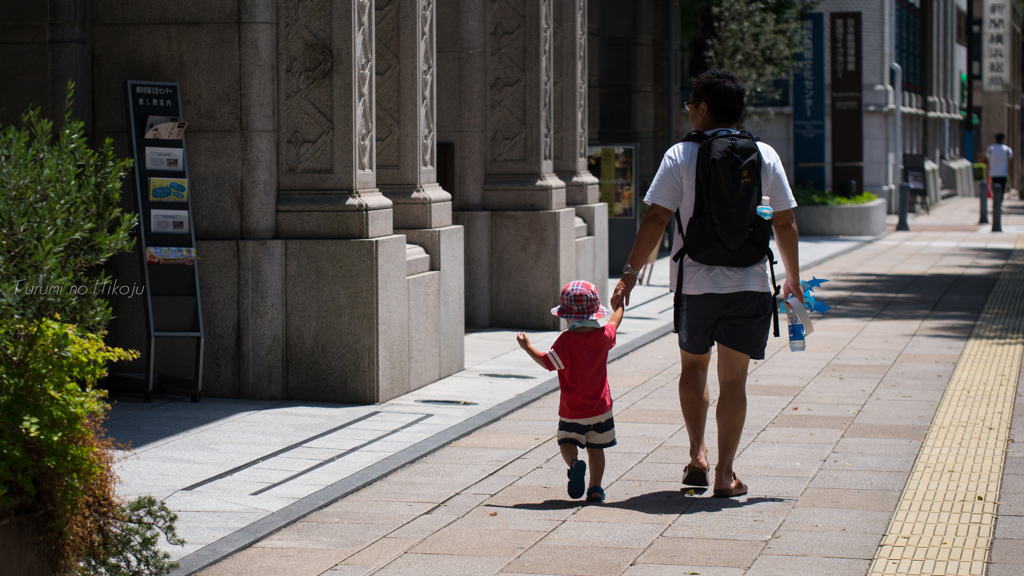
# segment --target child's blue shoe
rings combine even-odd
[[[577,499],[582,497],[585,492],[585,483],[586,463],[579,460],[574,460],[569,469],[567,474],[569,479],[568,486],[568,494],[570,498]]]
[[[595,486],[590,488],[587,492],[586,502],[603,502],[605,499],[605,493],[601,487]]]

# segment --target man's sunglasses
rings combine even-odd
[[[702,101],[692,101],[694,102],[689,102],[683,103],[684,108],[686,111],[690,111],[691,105],[695,105],[704,102]]]

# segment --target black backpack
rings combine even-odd
[[[684,245],[672,258],[678,262],[678,275],[676,284],[674,330],[678,331],[681,308],[683,277],[682,258],[684,254],[694,261],[706,265],[740,267],[753,266],[767,256],[771,272],[774,336],[779,336],[777,295],[781,292],[774,275],[774,256],[769,244],[773,224],[755,214],[762,197],[761,169],[763,161],[755,139],[749,132],[732,132],[720,131],[709,136],[699,131],[692,131],[682,141],[698,142],[694,210],[687,226],[683,227],[679,210],[675,214],[676,223],[684,238]]]

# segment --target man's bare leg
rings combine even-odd
[[[681,350],[681,372],[679,380],[679,394],[680,404],[690,444],[689,452],[690,458],[690,464],[708,467],[707,448],[704,437],[708,410],[710,402],[710,396],[707,384],[707,375],[711,352],[699,355],[691,354]]]
[[[719,459],[715,469],[714,489],[729,489],[734,486],[733,475],[733,465],[741,438],[746,415],[747,403],[745,393],[745,384],[750,356],[718,344],[718,378],[720,390],[717,406],[716,420],[718,428],[718,441]]]

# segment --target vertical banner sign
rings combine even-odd
[[[984,0],[982,19],[982,87],[984,92],[1001,92],[1009,89],[1010,83],[1010,52],[1014,49],[1010,46],[1011,34],[1011,10],[1009,6],[1009,0]]]
[[[858,194],[863,191],[863,128],[861,42],[861,12],[847,12],[843,13],[831,13],[830,31],[831,35],[831,55],[832,139],[832,174],[834,191]],[[856,182],[852,191],[847,189],[849,180]]]
[[[796,54],[798,66],[793,79],[794,93],[794,151],[795,169],[794,182],[800,185],[808,185],[819,190],[825,190],[825,118],[823,22],[824,13],[808,13],[802,23],[804,35],[802,52]]]

